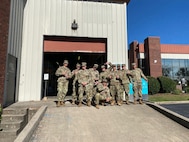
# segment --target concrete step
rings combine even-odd
[[[16,137],[21,131],[18,127],[17,129],[13,129],[5,130],[0,131],[0,138],[6,138],[10,136],[12,136]]]
[[[15,121],[12,122],[8,122],[4,121],[1,123],[1,127],[4,131],[5,130],[13,129],[22,128],[20,129],[25,128],[23,127],[27,124],[26,121],[22,120],[18,121],[13,122]]]
[[[15,113],[15,115],[7,114],[3,114],[2,117],[1,123],[8,122],[18,121],[27,120],[27,115],[25,114],[20,114],[16,115]]]
[[[10,136],[8,137],[0,137],[0,142],[14,142],[14,141],[16,138],[16,136]]]
[[[6,115],[10,114],[14,114],[12,115],[18,114],[16,115],[21,114],[27,114],[28,109],[27,108],[23,109],[22,107],[22,109],[18,108],[7,108],[3,109],[3,114],[8,114]]]

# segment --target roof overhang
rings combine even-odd
[[[98,2],[102,2],[115,3],[127,3],[127,4],[131,1],[129,0],[82,0],[85,1],[89,1]]]

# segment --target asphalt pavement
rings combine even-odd
[[[162,104],[160,105],[168,109],[181,115],[185,117],[189,118],[189,103],[178,103],[180,104],[176,103],[177,104]]]

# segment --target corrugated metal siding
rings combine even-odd
[[[11,7],[10,16],[9,29],[8,46],[8,54],[9,54],[17,58],[17,78],[16,83],[17,81],[16,92],[16,98],[15,98],[17,101],[18,89],[20,70],[21,54],[22,44],[22,38],[23,22],[24,8],[26,1],[27,0],[11,0]]]
[[[78,1],[56,0],[28,0],[25,7],[24,16],[23,43],[22,50],[21,73],[19,95],[19,101],[36,100],[40,100],[41,94],[42,68],[43,42],[43,35],[75,36],[84,37],[94,37],[107,38],[108,61],[115,63],[124,63],[128,64],[127,50],[127,46],[126,44],[127,40],[126,21],[126,4],[105,3],[97,2]],[[71,28],[71,24],[75,18],[79,26],[78,30],[74,31]]]

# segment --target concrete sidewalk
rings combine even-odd
[[[98,110],[94,107],[88,107],[84,106],[79,108],[76,106],[72,106],[68,101],[65,107],[56,108],[54,101],[47,101],[48,107],[46,112],[38,127],[31,138],[30,142],[103,142],[143,142],[189,142],[189,130],[186,128],[168,118],[146,105],[133,105],[111,106],[103,106]]]

